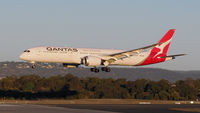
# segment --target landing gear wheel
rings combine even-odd
[[[102,67],[101,70],[106,72],[110,72],[112,70],[108,67]]]
[[[93,72],[98,73],[99,71],[99,69],[95,68],[93,68],[89,69]]]
[[[112,70],[110,68],[105,68],[107,69],[104,71],[109,72]]]
[[[33,69],[37,68],[36,67],[34,63],[31,67]]]
[[[91,72],[94,72],[95,70],[95,68],[90,68]]]
[[[99,72],[99,69],[96,68],[94,72],[97,73]]]
[[[106,67],[102,67],[101,69],[102,71],[106,71]]]

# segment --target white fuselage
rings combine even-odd
[[[31,62],[45,62],[60,63],[79,64],[81,64],[81,61],[83,57],[89,56],[93,56],[101,58],[106,59],[106,55],[108,55],[118,53],[125,51],[125,50],[104,49],[97,49],[83,48],[79,48],[61,47],[38,47],[34,48],[28,49],[29,52],[25,52],[19,57],[22,59]],[[111,65],[116,65],[131,66],[138,65],[142,63],[149,55],[151,51],[150,50],[148,51],[142,52],[133,56],[119,60],[115,62],[111,63]]]

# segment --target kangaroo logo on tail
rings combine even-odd
[[[161,44],[156,46],[152,49],[152,53],[151,57],[156,58],[160,56],[166,56],[167,54],[168,49],[172,40],[172,37],[175,31],[175,29],[170,29],[163,37],[158,43],[163,43]]]
[[[165,42],[160,45],[155,46],[155,48],[159,49],[159,53],[158,51],[156,55],[155,53],[155,56],[152,58],[155,58],[160,55],[163,54],[167,55],[166,54],[164,50],[168,51],[165,49],[168,49],[169,45],[170,44],[172,39],[171,39]],[[168,44],[168,48],[167,46]]]

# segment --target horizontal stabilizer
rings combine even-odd
[[[172,57],[170,58],[175,59],[175,57],[187,55],[188,54],[176,54],[178,55],[173,55],[161,57],[159,58],[169,58]]]

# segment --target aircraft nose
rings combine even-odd
[[[25,60],[25,56],[24,53],[20,55],[20,59],[22,60]]]

